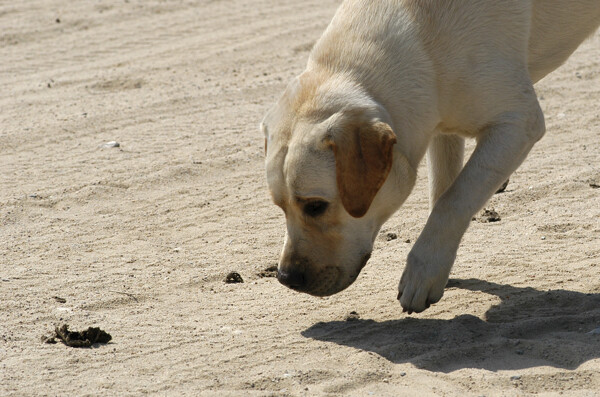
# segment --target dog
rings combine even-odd
[[[292,81],[276,104],[269,110],[260,126],[265,138],[267,184],[274,203],[285,212],[287,231],[278,267],[278,280],[291,289],[317,296],[333,295],[351,285],[367,262],[380,227],[401,205],[414,187],[418,165],[427,152],[430,202],[430,216],[408,256],[397,294],[404,312],[421,312],[441,299],[462,237],[474,215],[523,161],[532,147],[545,133],[544,117],[532,85],[562,64],[600,24],[600,0],[448,0],[345,0],[310,53],[306,70]],[[476,138],[476,148],[463,167],[464,140]]]

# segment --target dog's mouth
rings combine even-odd
[[[367,253],[362,256],[357,270],[349,274],[340,267],[334,266],[328,266],[317,272],[310,275],[306,284],[302,287],[291,286],[290,288],[298,292],[302,292],[311,295],[321,297],[330,296],[342,291],[354,283],[361,271],[366,265],[371,256],[371,253]]]

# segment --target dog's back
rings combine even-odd
[[[600,0],[573,0],[569,1],[559,0],[534,0],[529,48],[529,54],[528,65],[533,82],[537,81],[561,65],[576,49],[582,41],[593,33],[600,25]]]

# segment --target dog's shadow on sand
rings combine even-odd
[[[492,294],[501,298],[501,302],[487,311],[484,320],[471,315],[460,315],[450,320],[420,319],[414,317],[378,322],[372,320],[334,321],[317,323],[301,333],[306,337],[373,352],[394,363],[411,363],[420,368],[432,371],[449,372],[463,368],[480,368],[492,371],[547,366],[573,370],[588,360],[600,357],[600,294],[587,294],[564,290],[541,291],[530,288],[520,288],[492,283],[476,279],[450,279],[447,288],[459,288]]]

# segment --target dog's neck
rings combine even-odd
[[[399,41],[398,48],[383,48],[383,44],[359,35],[353,40],[339,40],[336,31],[336,18],[315,46],[309,58],[306,74],[320,76],[322,86],[326,85],[329,96],[340,98],[340,102],[367,109],[379,109],[378,118],[390,125],[397,136],[395,151],[404,156],[412,169],[417,169],[425,153],[433,132],[440,121],[436,100],[436,84],[432,65],[418,39],[412,40],[412,45],[401,48],[406,41]],[[399,34],[412,34],[409,29],[403,29]],[[360,31],[361,26],[355,28]]]

